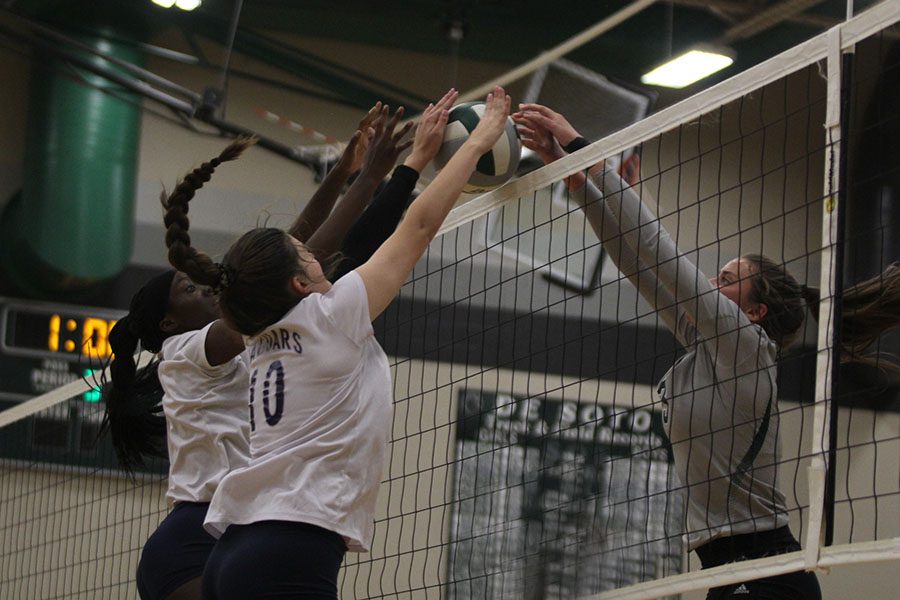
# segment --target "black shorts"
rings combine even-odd
[[[201,577],[208,558],[217,541],[203,529],[203,523],[210,503],[178,502],[144,545],[137,571],[137,587],[142,600],[163,600],[169,596],[178,588],[189,581]]]
[[[310,524],[282,521],[263,521],[247,525],[230,525],[217,543],[203,574],[203,597],[209,600],[232,600],[284,598],[335,600],[337,596],[337,577],[346,549],[343,538],[336,533]]]
[[[731,536],[714,540],[696,549],[704,569],[732,562],[754,559],[797,551],[802,548],[786,526],[776,530]],[[710,589],[706,600],[821,600],[821,591],[815,574],[808,572],[795,572],[782,575],[763,578]]]

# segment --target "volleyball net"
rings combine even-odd
[[[887,1],[806,43],[455,209],[395,301],[375,324],[376,334],[392,361],[394,417],[389,460],[379,498],[372,552],[346,555],[340,578],[341,598],[661,598],[762,576],[862,562],[900,559],[900,389],[896,375],[879,365],[839,365],[841,289],[880,272],[900,255],[896,140],[900,138],[900,42],[896,33],[900,4]],[[624,156],[639,156],[640,168],[627,174],[639,194],[694,263],[710,276],[733,257],[758,252],[783,263],[798,280],[823,289],[819,321],[807,318],[799,341],[781,352],[778,370],[778,459],[755,468],[775,469],[792,529],[804,550],[705,570],[687,550],[685,513],[688,494],[675,472],[656,384],[683,352],[660,319],[610,260],[563,179],[603,161],[613,170]],[[94,443],[102,409],[88,385],[76,382],[0,413],[0,596],[20,598],[135,598],[134,574],[142,545],[165,514],[165,464],[153,465],[132,482],[116,469],[108,440]],[[900,348],[896,333],[883,336],[874,349],[886,355]]]

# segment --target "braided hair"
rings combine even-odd
[[[222,265],[213,261],[208,255],[197,250],[191,246],[188,212],[189,202],[203,185],[210,180],[215,170],[221,163],[237,159],[249,147],[256,143],[256,138],[241,137],[232,142],[217,156],[188,173],[176,186],[171,195],[162,190],[160,200],[164,210],[165,240],[168,251],[169,263],[187,274],[196,283],[210,286],[217,292],[227,285],[230,274]]]
[[[159,326],[167,311],[171,286],[176,271],[170,270],[153,278],[134,295],[131,301],[128,314],[117,322],[110,332],[109,341],[113,354],[109,369],[111,378],[103,387],[103,397],[106,410],[100,434],[109,432],[120,464],[129,474],[145,464],[145,457],[166,457],[166,437],[165,418],[159,414],[163,391],[157,375],[158,359],[138,371],[134,356],[138,343],[145,350],[155,353],[159,352],[167,335]]]
[[[114,356],[110,365],[110,380],[103,388],[106,411],[101,433],[109,432],[121,467],[131,474],[136,467],[144,466],[146,457],[167,457],[165,417],[160,414],[163,391],[158,376],[158,358],[139,370],[133,356],[139,344],[146,352],[159,353],[168,334],[159,327],[168,309],[169,297],[175,271],[171,270],[152,279],[135,294],[131,301],[128,315],[118,321],[108,336]],[[166,241],[171,264],[184,264],[183,269],[196,283],[219,286],[228,281],[222,269],[207,256],[192,249],[188,232],[188,202],[211,176],[219,164],[238,158],[243,151],[255,142],[255,138],[239,138],[226,147],[219,155],[195,169],[179,182],[170,196],[162,191],[161,202],[165,210]]]
[[[170,264],[199,284],[210,286],[219,297],[219,306],[226,321],[236,330],[247,335],[253,335],[280,318],[297,303],[297,297],[291,292],[289,282],[292,276],[304,274],[298,262],[299,255],[290,235],[280,229],[264,227],[253,229],[242,236],[227,252],[221,263],[214,262],[208,255],[192,247],[189,232],[188,204],[196,192],[209,179],[216,166],[222,162],[235,159],[256,140],[243,138],[232,143],[217,157],[195,169],[181,181],[171,195],[163,195],[161,199],[165,211],[166,239]]]

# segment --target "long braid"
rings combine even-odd
[[[129,473],[144,465],[144,457],[166,457],[166,428],[160,405],[163,394],[157,371],[159,363],[158,359],[138,370],[133,356],[139,344],[146,351],[159,353],[168,334],[159,327],[168,307],[170,291],[176,272],[168,271],[148,281],[132,298],[128,315],[118,321],[110,332],[109,341],[114,353],[110,366],[110,379],[102,386],[106,412],[101,431],[109,432],[121,466]],[[195,169],[179,182],[172,194],[161,193],[161,203],[165,210],[166,242],[171,263],[199,283],[219,286],[226,270],[190,246],[188,211],[189,202],[221,163],[238,158],[245,149],[257,141],[253,138],[240,138],[233,142],[216,157]]]
[[[154,360],[150,365],[138,370],[133,355],[137,347],[139,339],[127,317],[118,321],[110,332],[109,341],[115,354],[110,364],[110,380],[102,387],[106,410],[100,434],[109,432],[120,466],[132,476],[135,470],[145,466],[145,457],[166,458],[166,433],[165,420],[159,409],[163,394],[157,373],[158,361]]]
[[[163,391],[157,375],[158,360],[139,369],[133,357],[139,344],[144,351],[158,353],[168,335],[160,326],[168,307],[168,300],[176,272],[169,270],[151,279],[135,293],[131,300],[128,314],[117,322],[110,332],[108,338],[113,354],[109,370],[109,379],[103,383],[102,390],[106,411],[100,434],[109,433],[120,463],[127,472],[133,473],[134,469],[144,465],[144,457],[166,457],[166,438],[165,419],[160,415]]]
[[[196,168],[183,178],[169,196],[164,190],[161,195],[161,203],[165,211],[164,222],[166,229],[166,244],[169,250],[168,260],[172,266],[185,273],[195,282],[217,288],[221,287],[223,276],[227,276],[226,271],[206,254],[192,248],[189,233],[189,220],[188,216],[189,202],[203,185],[210,180],[215,170],[221,163],[237,159],[246,149],[256,143],[256,138],[241,137],[235,140],[216,157]]]

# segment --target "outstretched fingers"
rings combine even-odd
[[[518,105],[520,110],[515,113],[513,117],[515,121],[524,116],[529,118],[547,128],[549,132],[560,144],[565,145],[569,143],[580,136],[579,132],[569,122],[563,115],[545,106],[535,103],[526,103]]]
[[[442,135],[445,127],[446,127],[449,117],[449,109],[445,107],[438,113],[436,121],[434,127],[440,130]]]
[[[412,147],[412,151],[404,163],[411,168],[419,172],[432,160],[440,149],[449,115],[449,108],[458,96],[457,92],[451,88],[437,103],[429,104],[423,112],[417,125]]]
[[[527,141],[542,140],[542,136],[539,132],[539,130],[519,124],[517,124],[517,130],[521,139],[523,143]]]
[[[412,140],[402,143],[400,142],[408,133],[414,125],[412,121],[405,123],[398,131],[394,132],[396,126],[402,117],[405,111],[404,107],[400,106],[392,117],[388,125],[387,132],[393,134],[389,140],[389,144],[396,156],[412,144]]]
[[[466,142],[472,144],[474,148],[483,153],[491,148],[505,129],[511,103],[511,99],[499,85],[486,97],[485,109],[476,127]]]
[[[381,108],[377,116],[369,127],[373,130],[372,137],[379,137],[385,128],[388,120],[390,107],[385,104]]]
[[[518,112],[534,112],[548,119],[553,119],[557,114],[555,111],[543,105],[535,103],[520,103]]]
[[[398,141],[408,131],[408,127],[404,126],[401,131],[395,134],[395,129],[404,112],[404,107],[399,107],[394,114],[390,116],[390,106],[384,105],[379,116],[374,125],[374,131],[371,138],[377,148],[373,147],[373,151],[379,152],[381,148],[386,148],[395,146]]]
[[[365,131],[372,126],[376,119],[378,119],[382,110],[382,102],[379,100],[363,117],[359,124],[358,129]]]
[[[357,147],[359,144],[363,134],[361,130],[357,129],[353,134],[348,142],[343,154],[351,155],[355,152]]]
[[[382,110],[381,117],[378,122],[378,128],[367,152],[364,163],[364,169],[376,179],[382,179],[392,168],[400,153],[411,145],[411,141],[406,142],[402,141],[414,124],[408,122],[398,129],[396,128],[404,112],[403,107],[398,108],[393,115],[389,115],[389,107],[385,106]]]
[[[407,122],[398,132],[394,134],[394,143],[396,143],[405,136],[414,126],[414,122]]]
[[[404,107],[400,106],[390,118],[387,123],[386,127],[386,131],[388,135],[392,135],[394,130],[402,117],[405,111]]]
[[[455,102],[459,94],[457,90],[452,87],[434,106],[434,111],[439,111],[445,109],[449,109]]]
[[[547,130],[548,132],[552,130],[552,119],[551,119],[540,113],[535,111],[518,111],[511,116],[516,123],[528,123],[530,127],[534,128],[536,127]]]
[[[557,142],[552,131],[546,125],[546,119],[536,112],[518,112],[513,115],[513,119],[519,133],[523,146],[537,153],[545,163],[551,162],[562,156],[562,151]]]
[[[501,112],[504,118],[510,114],[511,98],[508,94],[507,95],[502,87],[496,86],[493,91],[488,96],[488,108],[492,110]]]
[[[414,122],[407,122],[399,131],[395,133],[392,140],[392,145],[396,146],[396,153],[399,154],[401,153],[412,145],[414,140],[407,140],[406,142],[400,143],[402,140],[414,126]]]
[[[458,97],[458,93],[453,87],[446,92],[442,98],[435,103],[430,103],[423,111],[417,127],[417,135],[430,133],[439,127],[442,132],[447,119],[447,114],[449,109]]]

